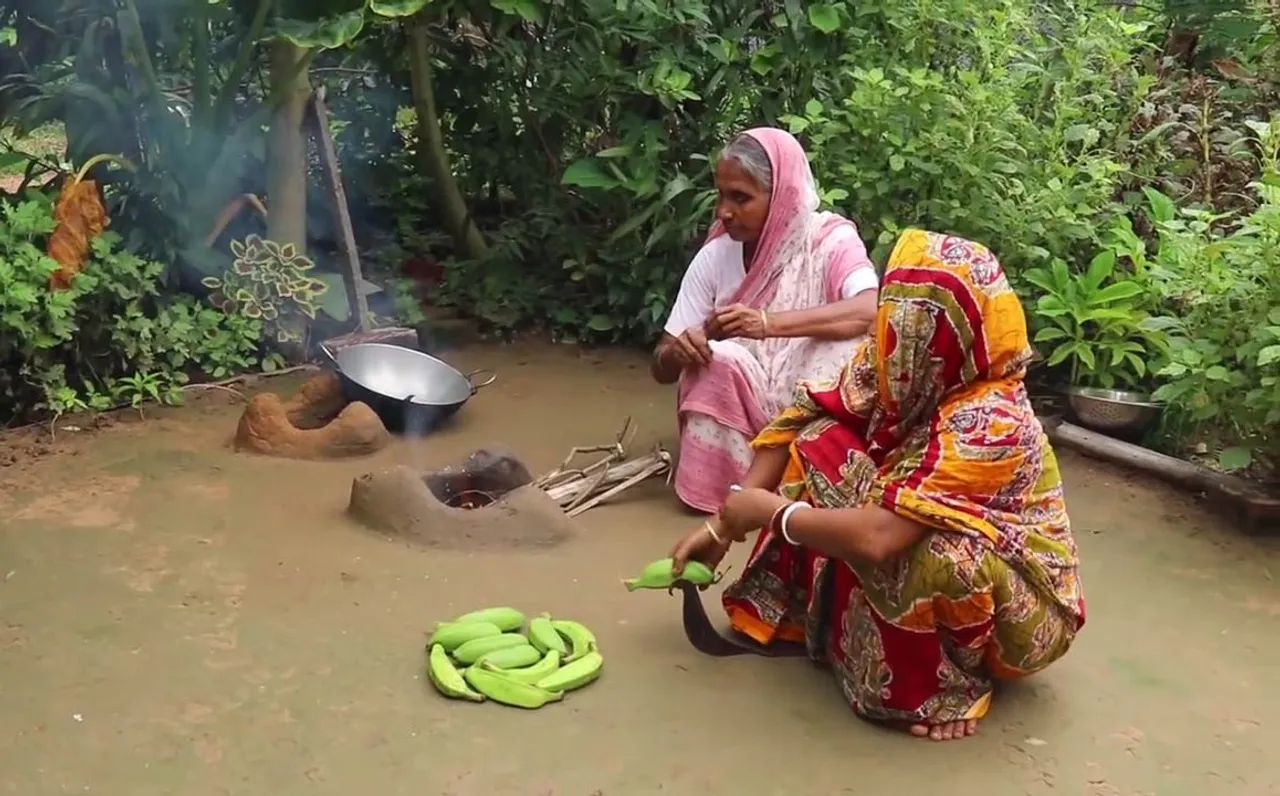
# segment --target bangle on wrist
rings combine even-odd
[[[792,504],[790,503],[783,503],[773,513],[766,528],[776,534],[781,534],[780,524],[780,520],[784,511]]]
[[[724,541],[715,529],[711,521],[707,520],[704,524],[704,528],[714,541],[718,543],[723,544]]]
[[[768,337],[769,328],[767,312],[763,308],[760,312],[760,316],[762,327],[762,332],[764,336]]]
[[[802,508],[811,508],[810,504],[803,501],[797,501],[791,503],[783,508],[779,520],[779,526],[780,534],[787,543],[799,547],[799,543],[788,533],[788,524],[792,514],[796,511]]]

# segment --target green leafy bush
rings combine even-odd
[[[1097,231],[1125,209],[1116,203],[1129,168],[1131,118],[1155,80],[1142,69],[1151,31],[1140,15],[1105,7],[948,0],[939,3],[871,6],[840,2],[753,7],[701,2],[674,4],[582,4],[518,35],[491,35],[481,50],[465,36],[443,45],[437,95],[456,169],[492,244],[489,260],[450,267],[442,296],[502,328],[543,323],[565,337],[596,341],[653,339],[670,307],[682,273],[710,220],[715,197],[711,161],[732,134],[750,126],[781,123],[794,131],[810,152],[824,202],[855,219],[880,257],[902,226],[916,225],[970,236],[994,247],[1013,274],[1025,267],[1090,257],[1098,245]]]
[[[836,204],[862,225],[883,256],[903,227],[920,226],[966,236],[990,244],[1010,272],[1057,258],[1074,261],[1097,246],[1096,229],[1114,214],[1128,147],[1126,139],[1130,113],[1151,86],[1140,70],[1146,27],[1116,12],[1034,11],[1020,5],[965,6],[966,31],[947,44],[951,57],[939,58],[918,40],[930,30],[902,26],[912,10],[881,10],[885,32],[848,49],[823,95],[809,101],[800,113],[782,117],[792,131],[809,142],[819,182],[849,195]]]
[[[319,310],[318,299],[328,291],[328,284],[309,275],[315,264],[292,244],[280,244],[250,234],[244,241],[233,241],[230,247],[234,259],[229,269],[220,277],[205,277],[202,281],[204,286],[214,291],[211,300],[214,305],[232,317],[239,315],[252,320],[261,320],[271,338],[280,343],[303,342],[308,328],[307,321],[315,319]]]
[[[1023,274],[1026,281],[1044,291],[1034,305],[1033,315],[1044,322],[1034,336],[1034,343],[1049,343],[1052,347],[1046,358],[1047,367],[1068,364],[1070,384],[1079,386],[1138,388],[1147,376],[1151,358],[1161,355],[1165,344],[1162,333],[1148,324],[1148,316],[1138,303],[1145,291],[1141,282],[1133,278],[1115,277],[1116,252],[1105,249],[1094,258],[1085,273],[1072,273],[1064,261],[1056,259],[1050,267],[1032,269]]]
[[[44,254],[44,244],[54,227],[50,198],[33,194],[19,202],[0,206],[0,422],[11,423],[45,413],[104,408],[141,397],[180,401],[180,386],[193,375],[218,377],[258,366],[262,322],[236,316],[229,317],[189,296],[161,296],[159,285],[165,266],[120,250],[118,237],[108,231],[93,240],[92,257],[67,291],[50,291],[48,282],[58,265]]]
[[[1222,220],[1203,210],[1188,209],[1178,212],[1164,195],[1153,194],[1148,215],[1158,232],[1158,243],[1150,247],[1135,236],[1120,235],[1115,247],[1151,276],[1151,291],[1168,311],[1158,324],[1170,336],[1169,360],[1156,374],[1163,383],[1153,396],[1167,403],[1166,422],[1169,433],[1182,443],[1207,442],[1221,450],[1220,464],[1229,470],[1250,466],[1255,452],[1280,461],[1280,173],[1269,169],[1253,187],[1260,201],[1249,215]],[[1280,129],[1261,128],[1270,147],[1280,146]]]

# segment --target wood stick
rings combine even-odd
[[[623,460],[624,456],[623,452],[615,449],[607,456],[602,458],[593,464],[583,469],[566,469],[562,467],[541,476],[534,484],[540,488],[547,489],[554,485],[568,481],[588,477],[600,469],[607,469],[610,465]]]
[[[235,396],[242,401],[248,400],[244,394],[228,386],[218,384],[206,383],[198,383],[196,384],[186,385],[181,389],[186,390],[198,390],[198,389],[223,391]]]
[[[657,474],[667,467],[670,462],[659,460],[646,469],[586,502],[568,511],[568,516],[573,517],[585,512],[627,489]]]
[[[257,212],[264,222],[268,219],[267,209],[259,197],[250,192],[234,198],[228,202],[219,213],[205,241],[206,247],[212,247],[227,226],[243,209],[246,205]]]
[[[282,376],[297,372],[322,370],[318,365],[308,363],[284,368],[272,371],[262,371],[245,373],[216,382],[203,382],[186,385],[182,389],[207,389],[220,387],[248,380]]]
[[[624,462],[608,469],[595,487],[609,487],[651,467],[655,461],[666,463],[667,454],[663,451],[657,451],[642,457]],[[590,489],[591,479],[579,479],[573,482],[559,485],[544,491],[561,505],[571,502],[583,492]]]
[[[660,475],[670,467],[670,456],[660,449],[653,454],[631,461],[614,468],[602,477],[588,481],[583,480],[561,489],[559,496],[549,493],[569,516],[576,516],[626,489],[652,477]]]
[[[1067,422],[1045,424],[1046,432],[1054,444],[1073,449],[1087,456],[1142,471],[1188,489],[1205,493],[1242,511],[1247,531],[1256,531],[1259,520],[1280,516],[1280,497],[1269,493],[1262,487],[1230,474],[1218,472],[1202,466],[1143,448]]]
[[[570,511],[575,508],[599,489],[609,474],[609,469],[607,466],[591,479],[587,487],[574,499],[567,504],[562,506],[566,511]]]
[[[625,446],[634,432],[631,416],[627,416],[612,445],[582,446],[574,446],[559,466],[534,480],[533,485],[545,490],[568,479],[576,479],[593,473],[602,468],[606,468],[611,464],[625,459]],[[571,468],[570,465],[577,456],[590,453],[606,453],[609,454],[584,469]]]
[[[1150,473],[1170,482],[1195,490],[1204,490],[1213,484],[1232,478],[1192,463],[1171,457],[1065,422],[1061,422],[1045,430],[1052,442],[1078,451],[1092,458],[1097,458]]]
[[[542,488],[546,488],[552,484],[562,480],[567,477],[579,478],[625,458],[625,451],[615,445],[612,446],[574,447],[568,457],[556,468],[540,477],[534,484]],[[583,453],[596,453],[599,452],[609,452],[606,456],[584,469],[569,469],[569,465],[576,456]]]
[[[328,113],[322,89],[314,92],[311,98],[311,109],[312,132],[319,148],[320,159],[324,167],[328,192],[337,227],[339,242],[344,255],[343,281],[346,288],[350,312],[354,317],[357,330],[364,331],[369,328],[369,311],[367,299],[362,290],[362,271],[335,145],[328,124]]]
[[[616,468],[605,478],[598,479],[581,479],[569,484],[563,484],[551,490],[547,490],[547,494],[563,506],[571,504],[582,494],[603,488],[608,488],[629,477],[648,468],[651,460],[640,460],[635,462],[627,463]]]

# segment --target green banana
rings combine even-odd
[[[564,640],[555,628],[549,614],[544,613],[529,620],[528,635],[531,644],[542,653],[556,651],[562,656],[567,656],[569,652]]]
[[[530,666],[520,668],[502,669],[491,662],[488,657],[484,658],[479,665],[483,668],[490,669],[499,669],[508,677],[519,682],[532,685],[553,673],[560,667],[561,661],[560,653],[550,650],[540,661]]]
[[[488,698],[505,705],[533,710],[563,698],[563,694],[550,692],[533,685],[521,682],[501,672],[482,667],[469,667],[464,674],[465,681],[474,689]]]
[[[466,700],[476,702],[483,702],[486,698],[481,694],[471,689],[460,672],[455,668],[443,646],[437,644],[432,646],[428,658],[428,674],[432,683],[441,694],[449,698]]]
[[[583,687],[593,682],[600,676],[603,665],[603,659],[600,653],[596,651],[591,651],[578,660],[562,667],[552,674],[536,683],[537,687],[555,693],[561,693]]]
[[[453,657],[459,663],[465,665],[471,665],[484,655],[503,649],[528,645],[528,641],[523,635],[516,633],[504,633],[497,636],[489,636],[466,642],[453,651]]]
[[[496,650],[482,655],[477,659],[473,665],[491,664],[495,668],[505,670],[530,666],[540,661],[542,653],[533,646],[526,643],[521,646],[514,646]]]
[[[494,607],[468,613],[458,617],[452,622],[457,623],[486,622],[496,625],[502,632],[507,633],[519,630],[525,622],[525,615],[516,609],[508,607]]]
[[[500,635],[503,631],[497,626],[490,622],[469,622],[463,623],[451,622],[438,625],[432,633],[427,643],[429,647],[438,644],[444,647],[446,651],[451,652],[465,643],[474,639]]]
[[[570,648],[569,654],[562,659],[565,664],[572,662],[597,649],[596,637],[586,626],[578,622],[570,620],[553,620],[552,624],[554,628],[563,638],[567,640]]]
[[[698,586],[706,586],[715,583],[718,579],[713,571],[704,564],[697,561],[688,561],[678,579],[673,573],[674,559],[666,558],[651,563],[643,568],[638,577],[622,581],[629,591],[640,589],[669,589],[676,581],[686,581]]]

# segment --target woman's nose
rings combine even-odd
[[[716,218],[723,223],[726,223],[732,220],[733,216],[728,207],[723,204],[718,204],[716,210]]]

